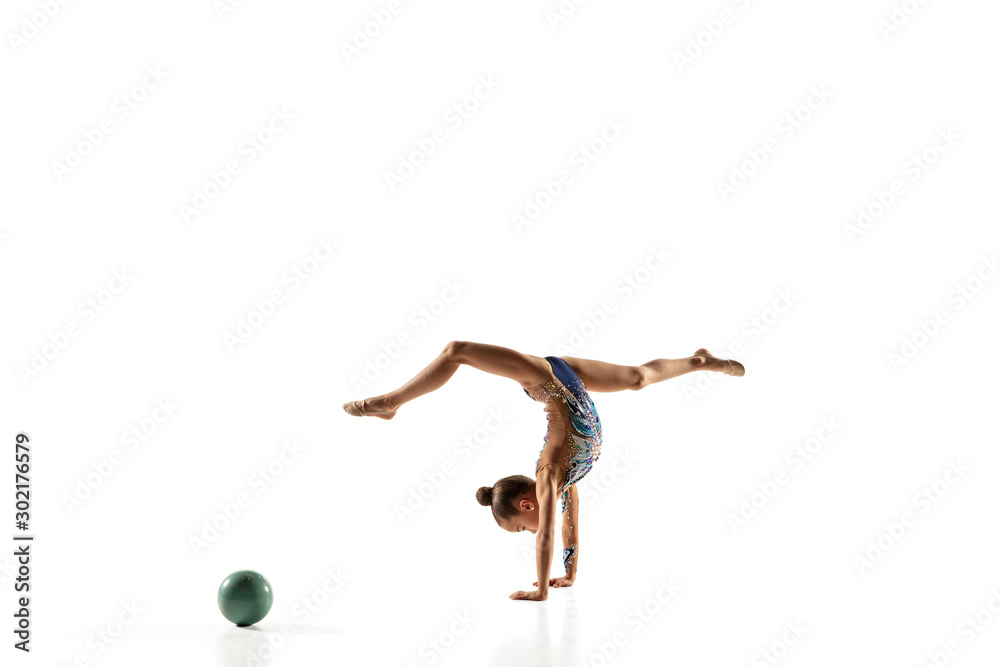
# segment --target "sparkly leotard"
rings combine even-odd
[[[602,440],[602,428],[598,414],[582,380],[564,360],[558,357],[546,356],[552,370],[552,378],[543,383],[524,390],[529,397],[545,404],[548,427],[536,467],[536,474],[543,467],[554,464],[563,467],[566,472],[565,480],[560,490],[562,494],[562,511],[566,511],[568,488],[578,482],[590,471],[593,464],[599,457]]]

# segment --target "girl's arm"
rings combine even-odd
[[[564,549],[563,554],[564,565],[566,574],[562,581],[554,580],[556,586],[563,586],[572,584],[575,580],[577,569],[577,558],[579,551],[579,532],[578,528],[579,502],[579,494],[575,484],[567,488],[567,501],[563,513],[562,536]]]
[[[565,478],[565,472],[557,466],[548,466],[539,471],[536,481],[536,495],[538,502],[539,522],[536,534],[536,545],[537,589],[533,591],[518,591],[511,595],[511,599],[521,599],[538,601],[547,599],[550,573],[554,546],[555,509],[559,498],[560,477]]]

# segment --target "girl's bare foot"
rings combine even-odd
[[[740,362],[733,360],[725,360],[718,358],[713,355],[705,348],[699,348],[694,354],[692,358],[702,365],[705,370],[720,372],[738,377],[745,375],[745,368]]]
[[[393,418],[396,414],[397,408],[389,404],[383,395],[366,399],[362,399],[343,404],[344,411],[353,416],[373,416],[388,420]]]

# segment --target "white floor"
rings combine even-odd
[[[13,519],[12,456],[15,433],[31,436],[31,656],[17,663],[67,666],[160,665],[783,665],[995,665],[1000,648],[996,343],[1000,329],[996,169],[1000,107],[996,3],[841,2],[585,3],[551,26],[548,3],[404,3],[385,25],[389,3],[233,2],[134,3],[111,0],[65,3],[7,2],[0,163],[1,438],[6,438],[0,516]],[[606,432],[601,459],[581,484],[579,579],[541,603],[508,599],[536,581],[533,537],[504,533],[473,497],[478,487],[533,470],[546,427],[542,408],[510,380],[462,367],[442,389],[406,405],[392,422],[346,416],[341,403],[395,389],[429,363],[451,339],[493,343],[537,355],[574,356],[627,364],[687,356],[702,346],[746,364],[746,377],[692,374],[638,391],[593,395]],[[237,629],[218,612],[215,592],[226,574],[255,568],[273,583],[275,606],[261,624]],[[0,531],[0,627],[12,653],[16,565],[8,527]]]
[[[302,419],[298,430],[309,447],[214,540],[196,554],[189,543],[217,507],[238,494],[249,471],[268,460],[266,437],[197,436],[200,400],[193,389],[181,414],[70,515],[56,501],[69,485],[44,481],[35,548],[34,646],[49,664],[169,664],[276,665],[348,660],[364,664],[600,665],[606,652],[620,665],[696,660],[712,664],[768,664],[760,652],[771,647],[785,664],[845,664],[862,652],[873,665],[896,659],[916,664],[954,639],[966,665],[987,664],[1000,645],[995,568],[1000,549],[989,511],[997,502],[997,449],[984,440],[990,412],[969,392],[965,420],[952,419],[962,409],[947,389],[886,379],[893,392],[860,386],[855,396],[826,396],[811,375],[777,349],[750,359],[746,378],[725,378],[705,401],[688,407],[677,386],[597,397],[607,431],[606,449],[584,490],[579,580],[572,588],[551,590],[546,602],[511,601],[507,595],[534,582],[533,537],[502,532],[472,497],[476,486],[530,465],[545,417],[513,384],[463,371],[438,395],[387,423],[341,417],[333,408]],[[511,423],[401,524],[393,512],[399,495],[447,457],[450,448],[433,438],[435,409],[457,404],[476,414],[476,401],[462,399],[463,389],[492,399],[511,414]],[[226,573],[255,568],[271,579],[276,604],[263,622],[245,630],[228,624],[215,606],[215,591]],[[782,464],[786,451],[804,443],[829,413],[845,426],[734,535],[725,518]],[[61,468],[85,471],[76,454],[71,465],[55,459],[56,443],[73,437],[69,426],[52,425],[36,434],[38,480],[55,480]],[[402,461],[434,451],[425,467],[380,465],[372,453],[383,446]],[[976,383],[977,369],[944,372],[945,353],[939,371],[957,386]],[[799,382],[820,392],[813,415],[796,399]],[[908,510],[917,523],[890,541],[886,527]],[[971,468],[953,484],[934,483],[945,478],[949,460]],[[913,497],[925,486],[939,500],[924,511]],[[654,436],[662,415],[677,415],[670,435]],[[872,565],[864,565],[871,539],[887,547]],[[225,464],[241,441],[255,453]],[[983,629],[970,634],[964,619],[979,614]],[[913,419],[911,404],[925,407],[927,415]],[[447,442],[463,431],[449,422]]]

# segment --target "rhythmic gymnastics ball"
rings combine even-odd
[[[241,570],[231,574],[224,579],[219,588],[217,598],[220,610],[225,618],[240,627],[249,626],[262,620],[270,610],[273,602],[273,593],[270,582],[260,573],[250,570]]]

